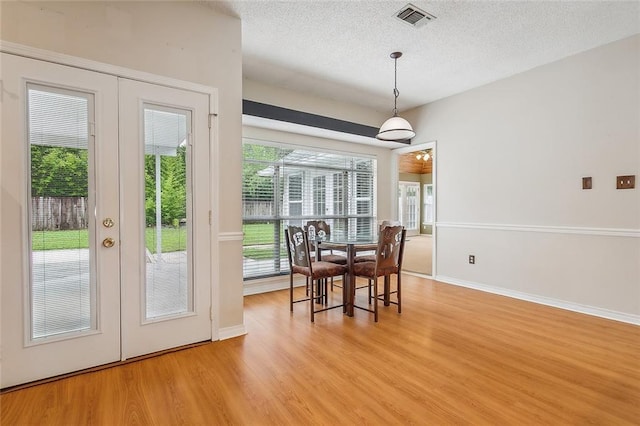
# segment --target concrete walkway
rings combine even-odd
[[[90,254],[89,249],[33,251],[32,256],[32,289],[31,289],[33,338],[90,329],[92,322],[92,304],[96,303],[96,295],[92,294],[90,282]],[[146,271],[146,285],[147,297],[145,302],[147,318],[155,318],[167,315],[173,315],[187,311],[189,292],[187,288],[187,256],[185,251],[148,256]]]

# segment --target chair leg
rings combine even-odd
[[[374,322],[378,322],[378,296],[374,297]],[[378,293],[378,281],[377,276],[374,280],[374,294],[377,295]]]
[[[311,293],[311,297],[315,304],[316,303],[321,304],[323,301],[322,280],[320,279],[311,279],[310,282]],[[315,291],[315,296],[314,293],[314,289]]]
[[[313,324],[314,320],[314,316],[315,310],[314,305],[316,302],[314,296],[314,287],[315,287],[313,278],[312,280],[311,278],[310,283],[311,285],[309,286],[310,292],[309,307],[310,305],[310,320]]]
[[[398,312],[400,315],[401,311],[401,276],[400,271],[397,275],[397,298]]]
[[[385,274],[384,277],[384,306],[389,306],[390,304],[390,285],[391,275],[389,274]]]
[[[342,283],[343,311],[343,313],[347,313],[347,302],[348,298],[347,291],[347,276],[345,273],[342,278],[343,282]]]
[[[323,281],[324,302],[324,305],[327,306],[328,304],[328,279],[325,278]]]
[[[372,296],[372,280],[370,279],[368,279],[368,299],[369,305],[371,304]]]
[[[290,276],[290,298],[290,311],[293,312],[293,273],[291,273]]]

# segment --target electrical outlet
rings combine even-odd
[[[469,255],[469,259],[468,257],[469,264],[475,264],[475,255]]]

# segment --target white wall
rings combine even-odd
[[[629,321],[640,323],[640,189],[615,190],[616,175],[640,175],[640,39],[639,35],[603,46],[413,110],[406,115],[417,131],[415,143],[437,140],[437,278],[447,281]],[[593,176],[593,190],[581,190],[582,176]],[[476,255],[476,265],[468,264],[468,254]]]
[[[0,36],[2,40],[137,70],[197,83],[217,88],[219,96],[218,141],[221,160],[214,165],[225,184],[218,186],[219,211],[215,213],[216,228],[221,234],[217,259],[211,259],[216,264],[226,266],[217,270],[220,289],[219,324],[222,336],[243,328],[241,225],[241,120],[242,97],[241,25],[238,19],[216,14],[200,2],[92,2],[2,2]],[[225,237],[236,234],[240,237]]]

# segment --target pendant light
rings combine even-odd
[[[383,123],[376,137],[377,139],[387,141],[407,141],[414,137],[415,133],[410,123],[403,118],[398,116],[397,105],[397,99],[399,95],[399,92],[397,88],[397,59],[402,56],[402,52],[394,52],[389,56],[394,59],[394,102],[393,117],[390,118]]]

